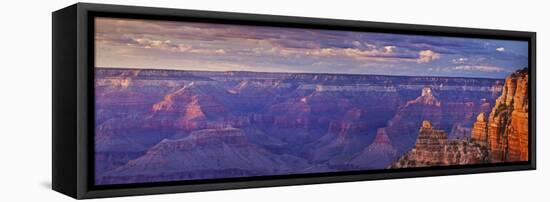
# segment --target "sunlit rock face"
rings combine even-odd
[[[97,68],[95,72],[95,160],[96,183],[107,184],[248,176],[378,169],[386,168],[416,146],[423,120],[429,121],[432,130],[441,130],[449,140],[464,140],[469,138],[478,114],[482,113],[489,114],[502,90],[503,80],[495,79],[324,74],[188,71],[163,70],[142,70]],[[437,148],[430,141],[426,140],[431,149]],[[455,154],[449,150],[446,155]]]
[[[514,73],[510,76],[506,78],[505,84],[501,96],[496,100],[496,104],[491,112],[488,119],[488,136],[491,153],[491,158],[494,162],[509,161],[524,161],[528,160],[528,119],[528,109],[529,105],[528,94],[528,72],[526,68],[522,70]]]
[[[485,146],[470,140],[448,140],[445,131],[434,129],[428,121],[424,121],[418,132],[419,134],[415,146],[411,150],[390,166],[390,168],[402,168],[419,167],[438,166],[457,165],[488,163],[488,150]]]
[[[472,129],[471,136],[472,140],[482,143],[487,143],[488,139],[487,132],[487,121],[485,113],[481,112],[483,113],[479,113],[474,124]]]

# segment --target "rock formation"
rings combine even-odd
[[[474,125],[472,133],[472,139],[488,144],[490,148],[491,162],[522,161],[527,161],[529,156],[528,151],[528,126],[528,107],[529,103],[528,96],[528,70],[524,69],[514,73],[506,78],[504,87],[501,95],[496,102],[486,122],[484,114],[478,115],[478,119]]]
[[[441,102],[432,94],[433,90],[429,87],[424,87],[422,90],[421,96],[407,102],[404,106],[400,108],[392,119],[388,122],[388,126],[386,127],[386,131],[394,146],[398,150],[398,154],[403,154],[413,147],[418,134],[418,128],[423,120],[428,120],[436,125],[440,125],[443,116],[442,111]]]
[[[391,141],[388,136],[384,128],[379,128],[377,134],[372,144],[367,147],[356,156],[352,159],[350,163],[360,168],[383,168],[391,163],[396,160],[397,156],[397,150],[392,146]]]
[[[488,116],[483,112],[478,114],[471,130],[471,139],[458,139],[448,140],[444,131],[433,129],[429,122],[424,121],[418,135],[415,146],[406,154],[389,167],[393,168],[416,167],[430,166],[475,164],[491,162],[504,162],[527,161],[529,157],[528,144],[529,139],[528,134],[529,121],[528,116],[528,69],[522,69],[512,74],[506,78],[501,95],[496,99],[495,104]]]
[[[415,146],[406,154],[390,166],[390,168],[398,168],[421,167],[436,166],[457,165],[476,164],[488,162],[488,151],[486,147],[473,141],[467,140],[448,140],[445,131],[434,129],[428,121],[424,121],[419,131],[419,134]]]
[[[176,178],[196,179],[205,178],[233,177],[263,175],[270,174],[298,172],[309,167],[305,160],[291,156],[274,154],[250,142],[246,136],[243,130],[234,128],[225,128],[223,129],[205,129],[192,132],[189,136],[178,139],[164,139],[150,149],[142,156],[130,161],[126,164],[96,177],[96,181],[101,183],[124,182],[131,182],[164,181]],[[162,171],[159,176],[158,171]]]
[[[447,135],[444,131],[440,130],[433,129],[430,122],[428,121],[423,121],[422,126],[419,131],[419,134],[416,141],[415,148],[415,149],[424,150],[434,151],[434,152],[438,151],[442,151],[443,146],[447,143]]]
[[[487,133],[487,121],[485,115],[486,114],[482,112],[477,116],[476,121],[473,126],[471,134],[471,138],[474,142],[475,141],[485,144],[487,143],[487,138],[488,140]]]
[[[443,92],[434,91],[438,87],[430,86],[424,86],[421,90],[420,96],[406,102],[403,106],[398,109],[393,118],[389,120],[385,128],[390,139],[394,147],[398,150],[398,154],[401,155],[409,151],[415,144],[418,133],[418,129],[421,125],[422,121],[427,120],[435,127],[448,133],[448,139],[466,139],[470,137],[471,133],[471,128],[474,122],[477,114],[481,112],[489,112],[491,104],[487,102],[487,98],[492,98],[490,94],[485,94],[486,98],[480,98],[476,96],[466,99],[459,96],[455,99],[441,99],[440,97],[450,95],[443,95]]]

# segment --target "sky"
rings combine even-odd
[[[129,68],[228,71],[283,72],[360,74],[424,76],[475,77],[485,78],[504,78],[511,73],[528,65],[528,43],[524,41],[501,40],[396,34],[331,30],[219,24],[97,17],[95,21],[95,63],[97,68],[108,67]]]

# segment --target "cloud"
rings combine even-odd
[[[185,52],[190,51],[192,48],[192,46],[184,44],[179,44],[175,47],[172,47],[171,49],[172,51]]]
[[[304,57],[308,56],[325,57],[343,57],[358,61],[411,62],[426,63],[439,58],[439,54],[429,49],[421,51],[411,50],[407,47],[397,49],[395,45],[389,44],[394,40],[401,39],[403,36],[396,36],[380,41],[365,39],[364,36],[371,36],[366,33],[354,32],[316,31],[297,29],[224,25],[213,26],[205,23],[190,23],[144,20],[123,20],[108,18],[99,18],[97,22],[96,41],[109,41],[112,46],[120,46],[119,42],[130,46],[165,51],[187,53],[201,53],[224,54],[243,57],[247,56],[264,57]],[[198,43],[206,46],[200,46],[191,43]]]
[[[409,52],[399,52],[395,51],[395,46],[384,46],[384,47],[376,49],[345,48],[332,48],[310,49],[283,49],[278,51],[290,53],[297,55],[314,56],[324,58],[347,58],[355,60],[360,62],[363,61],[393,62],[415,62],[421,59],[419,55]]]
[[[487,59],[483,57],[474,57],[472,58],[461,57],[453,59],[450,61],[457,66],[452,67],[451,69],[456,70],[466,71],[481,72],[509,72],[505,68],[493,65],[489,63],[487,63]]]
[[[469,71],[488,72],[501,72],[505,71],[505,69],[500,67],[487,65],[460,65],[454,67],[454,70]]]
[[[436,60],[440,58],[440,54],[437,53],[431,50],[423,50],[418,53],[419,54],[419,58],[415,61],[420,64],[425,63],[427,63],[431,61]]]
[[[504,52],[505,50],[505,48],[503,47],[500,47],[496,48],[496,51],[500,52]]]
[[[393,53],[396,47],[397,46],[384,46],[384,51],[387,53]]]
[[[509,69],[519,66],[524,66],[528,58],[510,55],[517,52],[528,54],[517,47],[528,46],[524,42],[451,37],[409,35],[380,33],[292,28],[185,22],[108,18],[96,18],[96,50],[100,50],[95,59],[105,66],[130,66],[151,67],[174,66],[187,67],[210,62],[227,64],[226,67],[235,68],[245,66],[254,67],[261,71],[263,67],[280,68],[281,72],[296,69],[311,72],[337,72],[385,74],[395,72],[397,68],[408,68],[398,72],[404,74],[412,74],[431,69],[435,70],[446,68],[454,77],[456,72],[467,71],[477,77],[476,72],[497,72],[500,67]],[[484,45],[489,42],[493,45],[489,47]],[[485,58],[479,62],[477,58]]]
[[[225,50],[221,48],[207,48],[195,47],[188,44],[172,42],[171,40],[160,40],[143,37],[138,38],[129,38],[132,40],[125,40],[125,45],[136,48],[149,49],[155,51],[161,51],[180,53],[190,53],[203,54],[220,55],[227,54]]]
[[[458,58],[452,59],[452,63],[455,64],[466,64],[469,60],[468,58],[460,57],[462,58]]]
[[[145,38],[137,38],[132,40],[136,41],[135,42],[135,45],[139,45],[144,48],[164,48],[170,45],[171,40],[156,40]]]

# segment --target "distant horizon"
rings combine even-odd
[[[243,71],[305,73],[325,73],[371,75],[424,76],[476,78],[502,78],[528,65],[528,41],[418,35],[298,28],[205,23],[176,21],[149,20],[120,18],[95,17],[95,65],[124,68],[131,67],[138,69],[160,69],[226,71]]]
[[[339,75],[362,76],[377,76],[400,77],[425,77],[448,78],[458,78],[481,79],[485,79],[504,80],[508,75],[502,78],[498,77],[479,77],[457,76],[445,76],[423,75],[415,75],[383,74],[364,74],[342,73],[318,72],[273,72],[265,71],[243,70],[215,70],[193,69],[167,68],[145,68],[123,67],[100,67],[96,66],[95,69],[106,69],[129,70],[145,70],[178,71],[201,72],[242,72],[261,73],[284,74],[314,74],[335,75]],[[525,67],[515,70],[517,71],[529,67]],[[509,73],[509,75],[515,72],[516,71]]]

